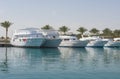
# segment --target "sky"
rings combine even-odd
[[[96,29],[102,30],[105,28],[109,28],[113,30],[116,29],[120,29],[120,0],[0,0],[0,22],[9,21],[13,23],[13,24],[9,29],[9,36],[11,37],[15,29],[20,29],[33,27],[38,28],[44,27],[43,26],[48,24],[57,30],[62,26],[64,25],[70,28],[71,30],[69,31],[76,33],[76,30],[80,27],[84,27],[89,30],[93,28],[98,28]],[[4,35],[5,35],[5,29],[2,27],[0,27],[0,37]]]

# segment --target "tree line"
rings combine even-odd
[[[116,37],[120,37],[120,29],[110,30],[112,29],[106,28],[103,30],[102,29],[102,33],[99,32],[101,31],[96,28],[91,28],[93,29],[89,30],[83,27],[79,27],[76,31],[77,31],[80,33],[76,35],[78,38],[82,37],[82,34],[83,36],[85,32],[88,32],[92,35],[99,35],[100,36],[113,38]],[[4,29],[5,27],[6,34],[5,38],[7,41],[8,35],[8,31],[9,27],[14,23],[12,23],[8,21],[3,21],[5,22],[1,22],[0,24]],[[63,35],[67,35],[65,34],[71,29],[66,26],[62,26],[60,27],[59,27],[58,31],[63,33]],[[53,27],[49,25],[46,25],[41,28],[42,29],[48,30],[51,29],[55,29]]]
[[[108,38],[111,38],[120,37],[120,29],[110,30],[112,29],[106,28],[102,30],[102,33],[100,33],[101,31],[96,28],[91,28],[93,29],[89,30],[83,27],[79,27],[76,31],[80,32],[78,33],[80,34],[75,35],[79,38],[83,36],[85,32],[89,32],[91,36],[92,35],[96,35]],[[60,27],[59,27],[58,31],[63,33],[63,35],[67,35],[65,34],[71,29],[66,26],[62,26]],[[46,25],[41,28],[42,29],[47,29],[45,30],[53,29],[53,27],[49,25]]]
[[[101,31],[96,28],[92,28],[92,29],[88,31],[86,28],[82,27],[81,27],[76,31],[80,32],[80,35],[83,35],[87,30],[90,34],[91,35],[96,35],[106,38],[113,38],[120,37],[120,29],[110,30],[112,29],[106,28]]]

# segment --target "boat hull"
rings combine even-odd
[[[15,41],[12,40],[11,43],[13,46],[20,47],[41,47],[45,41],[45,39],[41,38],[29,38],[27,39],[18,39]]]
[[[43,47],[58,47],[62,40],[60,39],[46,39],[45,43],[41,46]]]
[[[109,41],[106,45],[105,43],[105,47],[120,47],[120,41]]]
[[[88,43],[88,41],[62,41],[60,45],[58,46],[61,47],[85,47]]]
[[[104,47],[104,45],[109,41],[90,41],[87,45],[87,47]]]

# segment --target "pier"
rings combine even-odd
[[[9,43],[11,42],[0,42],[0,47],[11,47],[13,46]]]

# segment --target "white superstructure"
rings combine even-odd
[[[59,46],[62,47],[85,47],[87,45],[88,41],[84,40],[82,41],[78,40],[76,36],[61,36],[59,37],[63,40],[62,41]]]
[[[22,29],[15,31],[15,34],[14,32],[13,36],[11,40],[11,44],[14,46],[25,47],[38,47],[42,46],[45,41],[45,39],[43,35],[38,28],[25,28],[27,29]]]
[[[120,47],[120,38],[115,38],[112,40],[108,41],[107,45],[106,43],[105,46],[106,47]]]

